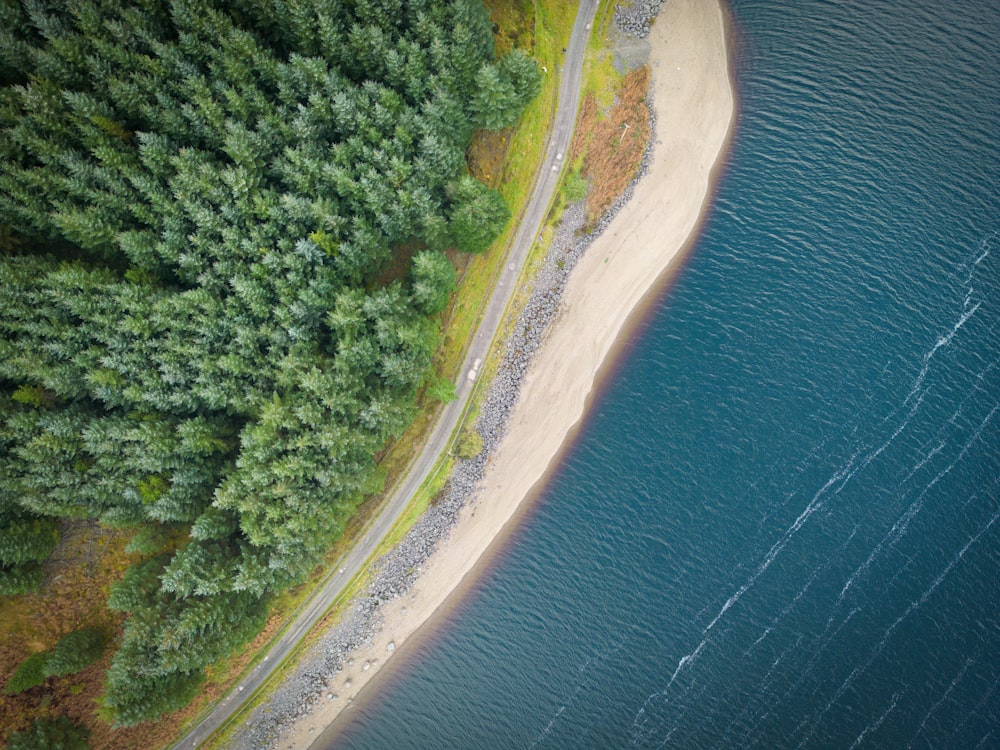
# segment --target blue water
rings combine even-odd
[[[740,0],[734,2],[741,115],[727,170],[697,250],[599,399],[583,433],[530,517],[444,627],[396,658],[406,660],[376,697],[357,706],[335,746],[355,748],[1000,748],[1000,13],[996,0]]]

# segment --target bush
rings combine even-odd
[[[471,459],[478,455],[482,450],[484,445],[483,440],[479,433],[473,430],[465,430],[459,438],[456,448],[456,452],[458,456],[464,459]]]
[[[75,725],[65,717],[60,717],[54,720],[37,720],[30,730],[12,733],[8,739],[8,750],[88,750],[89,730],[85,727]]]
[[[427,393],[428,397],[444,404],[450,403],[457,399],[457,394],[455,384],[445,378],[435,375],[427,387]]]
[[[588,182],[578,172],[574,172],[566,177],[563,191],[566,201],[571,204],[582,200],[586,197],[588,189]]]
[[[28,593],[39,589],[44,579],[44,572],[39,564],[34,562],[10,567],[0,566],[0,596],[13,596]]]
[[[45,677],[61,676],[78,672],[98,660],[103,653],[106,640],[106,636],[104,632],[98,629],[91,628],[78,630],[70,633],[61,639],[49,656],[45,664]]]
[[[20,666],[4,687],[3,692],[9,695],[18,694],[44,683],[47,676],[45,670],[49,655],[48,651],[30,655]]]

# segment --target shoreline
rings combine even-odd
[[[510,375],[512,389],[499,376],[488,398],[509,398],[499,409],[506,423],[485,425],[487,451],[457,482],[462,495],[430,523],[429,543],[416,526],[404,541],[422,548],[427,563],[412,568],[388,558],[380,568],[395,568],[358,601],[330,638],[324,635],[292,678],[309,685],[309,696],[294,695],[291,706],[260,705],[235,741],[244,746],[312,747],[320,735],[327,744],[353,712],[347,709],[370,698],[374,690],[364,690],[378,673],[380,683],[388,677],[381,668],[397,653],[404,642],[431,619],[438,623],[496,556],[503,541],[530,508],[585,421],[587,410],[618,362],[632,332],[664,290],[695,240],[707,210],[735,120],[735,98],[730,73],[728,19],[720,0],[668,0],[650,34],[654,131],[651,158],[631,197],[588,243],[565,284],[560,301],[543,300],[553,321],[545,330],[529,330],[530,366]],[[545,268],[562,249],[554,240]],[[572,236],[572,214],[562,219]],[[516,402],[508,393],[519,390]]]

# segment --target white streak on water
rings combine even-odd
[[[867,467],[895,441],[916,415],[929,391],[924,385],[932,360],[939,350],[949,345],[960,331],[982,306],[981,300],[969,307],[973,292],[969,287],[964,300],[962,313],[950,329],[939,337],[923,357],[922,366],[901,404],[883,420],[882,425],[893,419],[903,407],[910,407],[905,417],[898,423],[890,436],[874,449],[858,449],[843,466],[831,475],[793,522],[770,548],[754,572],[725,602],[703,631],[703,639],[693,651],[680,658],[666,686],[648,696],[633,718],[631,745],[636,745],[647,732],[647,710],[654,701],[664,698],[682,673],[695,664],[710,640],[710,634],[716,625],[769,568],[809,519],[826,504],[830,496],[839,494],[855,475]],[[866,560],[847,580],[834,607],[839,607],[860,575],[864,574],[878,556],[893,548],[906,533],[913,518],[920,512],[928,492],[960,462],[999,408],[997,403],[962,448],[957,457],[934,477],[883,538]],[[852,671],[834,697],[812,722],[812,727],[800,746],[813,736],[819,722],[832,706],[879,655],[896,627],[929,597],[966,551],[996,520],[996,515],[960,552],[917,601],[912,604],[889,628],[864,665]],[[813,668],[819,656],[860,608],[854,608],[837,626],[833,633],[826,637],[836,618],[831,615],[823,634],[817,640],[821,644],[792,688],[796,688]],[[774,627],[806,592],[818,576],[818,569],[792,601],[744,654],[746,656],[771,633]],[[924,456],[905,477],[904,482],[910,479],[946,446],[942,440]],[[970,268],[969,282],[976,268],[990,253],[988,242],[984,241],[984,248]],[[855,741],[856,746],[869,731],[873,731],[896,705],[897,695],[884,715]],[[948,423],[953,424],[972,394],[970,393]],[[780,656],[768,675],[787,653],[800,645],[799,641]],[[998,363],[994,362],[979,375],[978,382]],[[765,515],[765,522],[774,510]],[[676,724],[667,737],[673,734]],[[975,390],[981,390],[977,382]]]
[[[921,373],[917,380],[921,383],[923,377],[926,373],[930,360],[940,348],[947,346],[958,332],[965,324],[976,312],[981,306],[983,302],[979,301],[972,308],[964,312],[950,331],[939,338],[929,352],[925,355],[924,360],[925,366]]]
[[[749,589],[770,566],[811,516],[824,505],[824,497],[829,489],[839,483],[838,487],[834,490],[834,494],[838,494],[857,471],[855,460],[859,454],[855,453],[844,467],[834,473],[820,489],[790,527],[786,529],[782,536],[771,548],[752,576],[728,599],[713,619],[704,629],[703,633],[708,634],[725,614]],[[682,658],[681,663],[686,663]]]
[[[868,557],[851,575],[845,583],[834,606],[838,606],[844,601],[845,597],[860,576],[867,572],[874,561],[885,551],[891,550],[905,534],[911,521],[923,507],[923,501],[929,491],[945,476],[949,473],[954,464],[950,465],[937,474],[923,490],[918,497],[908,508],[871,552]]]
[[[905,535],[912,520],[921,510],[928,492],[958,464],[964,457],[973,443],[977,441],[986,426],[1000,407],[1000,404],[996,404],[963,446],[955,460],[939,472],[922,491],[915,501],[911,504],[874,549],[864,563],[856,569],[846,582],[839,596],[836,605],[840,604],[859,576],[868,570],[875,559],[886,551],[893,549],[900,539]]]
[[[968,669],[975,661],[971,658],[966,660],[958,674],[951,682],[948,687],[941,696],[930,708],[921,722],[916,733],[906,746],[910,748],[923,732],[927,723],[949,696],[964,676]]]
[[[823,633],[813,641],[820,644],[818,648],[814,649],[808,662],[795,681],[785,693],[787,695],[795,692],[814,668],[820,657],[825,651],[829,644],[833,642],[855,615],[862,611],[863,607],[856,607],[851,610],[844,619],[840,621],[831,634],[830,630],[834,622],[834,617],[829,618]]]
[[[558,720],[568,708],[574,704],[582,689],[590,680],[588,673],[605,662],[608,658],[622,649],[624,643],[620,641],[617,645],[600,653],[596,657],[592,655],[587,657],[577,669],[578,681],[571,695],[560,705],[541,732],[536,736],[528,748],[534,748],[544,741],[551,732]]]
[[[797,649],[805,637],[799,634],[794,644],[785,649],[775,660],[768,671],[761,680],[761,684],[764,685],[769,684],[769,681],[776,668],[782,663],[788,654]]]
[[[735,747],[747,747],[747,740],[756,729],[769,712],[759,717],[758,721],[751,723],[745,730],[741,738],[735,742],[731,739],[735,728],[763,705],[773,704],[772,696],[769,691],[770,687],[770,678],[780,665],[785,661],[786,657],[798,648],[804,639],[803,635],[799,634],[794,643],[785,648],[772,663],[768,671],[761,679],[758,687],[752,696],[748,696],[740,713],[729,721],[718,743],[712,747],[716,750],[722,750]]]
[[[889,438],[880,446],[866,457],[858,470],[864,469],[888,447],[890,446],[909,424],[919,409],[927,393],[927,389],[919,392],[916,402],[910,410],[906,417],[900,424]],[[909,396],[906,400],[908,402]]]
[[[666,695],[668,691],[685,668],[696,660],[709,641],[706,637],[693,652],[681,658],[668,683],[664,688],[649,695],[633,718],[630,745],[635,747],[639,741],[638,733],[643,732],[647,721],[646,714],[650,704]]]
[[[877,387],[890,371],[891,359],[884,365],[878,377],[866,395],[865,401],[844,424],[852,426],[846,431],[851,434],[857,434],[861,418],[867,418],[871,412],[873,399],[877,391]],[[832,432],[824,437],[804,456],[791,467],[792,471],[783,471],[786,487],[789,482],[793,481],[807,469],[811,460],[817,458],[832,438]],[[791,492],[783,492],[784,501],[780,503],[772,503],[767,511],[758,523],[758,532],[762,530],[773,515],[798,493],[796,489]],[[851,377],[848,373],[833,390],[833,394],[840,394],[844,385]],[[766,473],[770,474],[779,468],[784,469],[783,462],[776,462]],[[804,429],[804,425],[796,428],[790,435],[793,440]],[[813,421],[821,411],[811,414],[805,422]],[[752,490],[757,490],[759,482],[755,481],[751,483]],[[894,415],[890,414],[886,419],[890,419]]]
[[[871,665],[881,654],[894,632],[905,619],[924,604],[957,564],[961,561],[968,549],[986,533],[1000,517],[1000,510],[976,533],[970,538],[957,554],[949,562],[917,600],[912,601],[905,611],[891,624],[864,663],[853,670],[844,681],[827,704],[811,722],[810,730],[797,747],[802,749],[813,736],[820,722],[833,706],[854,683]]]
[[[891,705],[884,711],[880,717],[866,727],[857,737],[848,750],[853,750],[861,744],[865,737],[871,732],[875,731],[879,728],[886,718],[895,708],[902,693],[897,693],[892,696]]]
[[[568,706],[565,704],[559,707],[544,729],[542,731],[533,741],[529,747],[534,748],[548,736],[558,719],[563,713]],[[572,696],[575,698],[580,689],[579,686]]]
[[[979,255],[969,268],[968,275],[966,279],[967,284],[971,282],[976,269],[990,254],[992,247],[992,241],[999,235],[996,231],[982,240],[979,247],[980,251]]]
[[[744,657],[749,657],[755,647],[759,644],[772,632],[774,628],[792,609],[809,589],[820,574],[826,572],[834,561],[839,560],[860,529],[856,524],[850,535],[826,561],[815,569],[807,582],[777,616],[773,618],[762,634],[757,638],[750,648],[744,652]]]
[[[904,484],[907,482],[936,455],[945,447],[946,443],[944,442],[940,442],[917,463],[903,479],[899,484]]]
[[[960,723],[955,728],[951,736],[953,736],[963,729],[971,717],[975,715],[979,710],[985,706],[993,706],[993,695],[1000,684],[1000,678],[998,678],[986,692],[973,709],[967,713]]]

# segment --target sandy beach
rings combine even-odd
[[[726,51],[725,14],[718,0],[668,0],[650,33],[653,100],[656,118],[655,144],[649,173],[637,184],[633,197],[590,248],[572,273],[556,319],[529,370],[500,447],[491,458],[479,493],[406,595],[382,607],[384,623],[371,644],[358,650],[347,667],[330,682],[331,699],[319,703],[313,713],[298,722],[280,741],[281,748],[309,748],[342,712],[347,716],[361,693],[385,664],[407,654],[406,640],[437,611],[464,581],[471,580],[525,501],[535,497],[548,471],[583,416],[602,370],[631,319],[635,320],[649,295],[662,288],[698,230],[731,129],[735,109]]]

